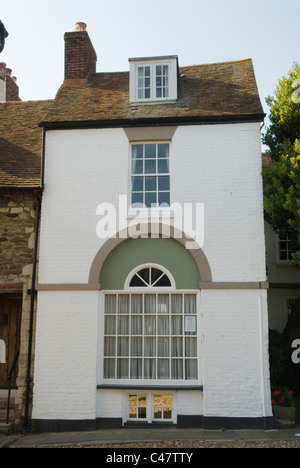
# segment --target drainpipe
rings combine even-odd
[[[36,291],[36,282],[37,264],[38,252],[39,230],[41,214],[41,208],[42,196],[44,188],[44,174],[45,152],[45,130],[43,127],[42,148],[41,180],[41,186],[35,190],[36,204],[35,233],[32,279],[31,288],[28,292],[30,295],[30,309],[29,332],[28,342],[27,361],[26,386],[25,397],[25,405],[24,424],[27,428],[29,424],[29,413],[31,393],[31,387],[32,379],[31,375],[32,359],[33,336],[34,314]]]

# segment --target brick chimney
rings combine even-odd
[[[75,25],[75,31],[66,33],[64,37],[65,41],[65,83],[84,83],[89,79],[90,75],[96,73],[96,68],[97,56],[86,29],[86,24],[80,22]]]
[[[3,102],[19,101],[21,100],[19,96],[19,88],[16,82],[17,80],[15,77],[11,76],[12,70],[6,67],[6,63],[2,62],[0,64],[0,102],[5,103]]]

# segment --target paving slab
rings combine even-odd
[[[112,444],[147,443],[169,441],[173,442],[196,441],[221,442],[234,442],[238,441],[245,442],[265,441],[269,442],[280,441],[298,441],[300,445],[300,436],[295,435],[300,433],[300,428],[296,429],[275,430],[271,431],[257,430],[243,430],[213,431],[198,429],[182,429],[173,428],[171,429],[133,429],[103,430],[88,432],[45,433],[39,434],[30,434],[23,436],[0,436],[0,446],[15,448],[64,447],[70,447],[78,445],[92,446]]]

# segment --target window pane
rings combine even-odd
[[[179,338],[172,338],[172,343],[171,356],[174,357],[182,357],[183,355],[183,339],[178,337]]]
[[[165,294],[159,294],[158,297],[158,313],[161,314],[168,314],[169,312],[169,295]]]
[[[181,359],[172,359],[171,364],[171,378],[173,379],[182,380],[183,378],[183,360]]]
[[[158,328],[158,335],[169,335],[169,316],[158,316],[157,320],[158,320],[157,324]]]
[[[170,189],[170,177],[168,176],[162,176],[158,177],[158,190],[161,191],[169,191]]]
[[[144,178],[142,177],[133,177],[132,180],[132,191],[135,192],[142,192],[144,189]]]
[[[140,294],[136,294],[138,295],[132,295],[131,298],[131,313],[134,314],[142,314],[143,310],[143,296]]]
[[[183,328],[182,325],[182,317],[180,316],[172,316],[171,320],[172,326],[172,335],[182,335]]]
[[[145,195],[145,205],[147,208],[156,207],[157,205],[157,194],[154,192],[146,192]]]
[[[158,379],[168,379],[170,378],[169,359],[158,359]]]
[[[156,144],[145,144],[145,158],[150,158],[155,159],[156,157]]]
[[[146,66],[145,69],[145,76],[148,76],[149,78],[150,74],[150,66]]]
[[[157,189],[157,178],[155,177],[145,177],[145,191],[156,191]]]
[[[156,174],[156,160],[154,160],[150,159],[145,161],[145,174]]]
[[[131,342],[131,356],[137,357],[141,357],[143,354],[143,339],[140,337],[132,337]]]
[[[184,300],[185,308],[185,314],[196,314],[196,296],[194,295],[185,295],[185,302]]]
[[[136,315],[138,316],[132,316],[131,319],[131,334],[134,335],[142,335],[143,333],[143,325],[142,316]]]
[[[135,159],[142,159],[143,157],[143,144],[134,144],[136,145],[132,145],[132,158]]]
[[[130,287],[147,287],[147,286],[143,280],[137,275],[135,275],[132,279],[130,283]]]
[[[170,352],[169,349],[169,338],[158,338],[158,356],[161,357],[168,357]],[[165,317],[160,317],[163,318]]]
[[[129,359],[118,359],[117,362],[117,378],[120,379],[128,379],[129,377]]]
[[[142,206],[144,204],[144,200],[143,193],[132,193],[132,205]]]
[[[151,95],[150,94],[150,89],[146,89],[145,92],[145,99],[150,99]]]
[[[145,359],[144,366],[144,378],[147,379],[156,379],[156,360],[154,359]]]
[[[162,89],[161,88],[157,88],[156,91],[156,97],[159,98],[163,97],[162,94]]]
[[[116,317],[114,316],[106,316],[105,321],[105,334],[108,335],[115,335],[116,333]]]
[[[104,354],[105,356],[109,356],[111,357],[116,356],[116,338],[111,337],[107,337],[105,338],[104,349]]]
[[[160,270],[156,268],[151,268],[151,285],[154,285],[159,278],[163,275],[163,272]]]
[[[105,313],[108,314],[112,314],[116,313],[116,295],[106,295],[105,298]]]
[[[197,357],[197,339],[195,338],[186,338],[185,341],[185,356],[188,357]]]
[[[118,319],[118,334],[121,335],[128,335],[129,333],[129,316],[119,316]]]
[[[141,379],[142,377],[142,359],[131,359],[131,363],[130,376],[132,379]],[[145,407],[144,409],[146,409]]]
[[[158,144],[158,158],[169,158],[169,144]]]
[[[156,312],[156,295],[146,294],[144,298],[144,305],[145,309],[144,309],[146,314],[155,314]]]
[[[107,379],[114,379],[115,377],[115,359],[104,359],[104,378]]]
[[[169,159],[159,159],[158,162],[158,173],[161,174],[168,174],[169,172]]]
[[[182,312],[182,295],[178,294],[172,294],[171,297],[171,312],[175,314],[181,314]]]
[[[168,192],[162,192],[158,194],[159,200],[159,205],[162,206],[170,206],[170,193]]]
[[[143,174],[143,160],[133,160],[132,163],[132,174]]]
[[[143,269],[138,271],[138,276],[139,276],[144,280],[146,284],[149,284],[150,273],[150,269],[149,268],[145,268]]]
[[[197,380],[198,378],[197,364],[197,360],[191,359],[192,360],[187,360],[185,361],[186,369],[186,380]]]
[[[151,338],[145,337],[144,340],[144,355],[147,357],[155,357],[156,355],[156,338]]]
[[[280,260],[288,260],[288,253],[285,251],[280,251]]]
[[[118,298],[118,313],[121,314],[129,314],[129,295],[119,295]]]
[[[147,316],[143,319],[145,319],[145,323],[144,334],[147,335],[156,335],[156,317],[154,316]]]
[[[123,356],[129,356],[129,338],[123,337],[119,337],[118,340],[117,355],[122,357]]]

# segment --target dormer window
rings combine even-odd
[[[167,57],[144,59],[130,59],[130,98],[131,102],[149,102],[175,100],[177,99],[177,77],[178,59],[175,57]]]

